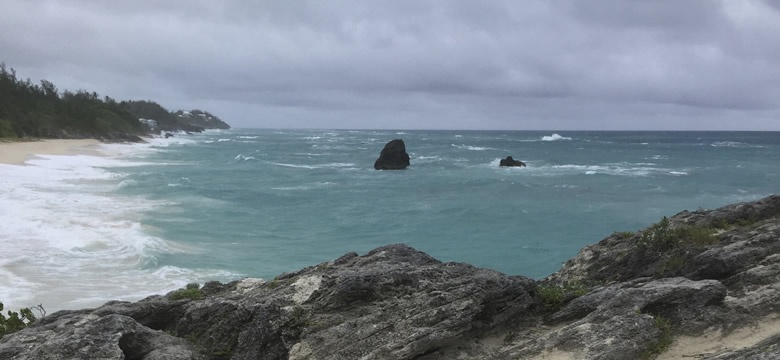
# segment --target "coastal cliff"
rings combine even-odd
[[[225,284],[212,282],[150,297],[134,303],[113,301],[94,309],[55,312],[0,341],[0,359],[535,359],[636,359],[667,358],[728,359],[772,359],[780,357],[780,196],[772,196],[753,202],[736,204],[713,210],[684,211],[638,232],[616,233],[580,251],[557,272],[538,281],[465,264],[441,261],[402,244],[380,247],[364,255],[350,253],[332,261],[281,275],[272,280],[246,279]]]

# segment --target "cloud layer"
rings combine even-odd
[[[662,0],[546,1],[304,1],[144,1],[122,2],[8,0],[0,17],[0,59],[26,77],[51,80],[62,88],[91,90],[120,99],[153,99],[170,108],[207,108],[235,126],[329,128],[617,129],[780,129],[780,43],[775,37],[780,31],[780,8],[769,1]]]

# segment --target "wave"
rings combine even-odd
[[[187,248],[154,235],[138,221],[144,213],[162,205],[161,201],[119,195],[115,191],[134,182],[108,170],[112,167],[124,165],[125,161],[114,158],[75,156],[45,156],[24,166],[0,165],[0,223],[0,246],[3,250],[3,258],[0,262],[0,298],[11,308],[43,303],[50,310],[96,306],[111,299],[136,300],[148,295],[167,292],[192,281],[201,281],[216,274],[227,274],[219,271],[186,269],[171,267],[164,269],[157,266],[159,255],[188,252]]]
[[[242,154],[238,154],[231,162],[232,163],[234,161],[243,161],[256,160],[256,158],[252,156],[247,156]]]
[[[259,137],[257,136],[239,136],[236,138],[245,139],[256,139]]]
[[[297,186],[279,187],[272,187],[271,190],[284,191],[303,191],[308,190],[319,189],[325,187],[336,185],[335,183],[331,182],[319,182],[312,185],[301,185]]]
[[[571,164],[563,165],[554,165],[547,167],[547,174],[552,175],[566,175],[580,173],[587,175],[601,175],[620,176],[639,177],[656,176],[654,175],[666,176],[670,175],[677,176],[689,175],[687,171],[669,169],[667,168],[660,168],[646,165],[649,163],[612,163],[614,164],[592,165],[575,165]],[[545,169],[540,170],[545,172]]]
[[[356,166],[354,163],[331,163],[311,165],[291,164],[287,163],[269,162],[272,164],[279,166],[293,168],[315,169],[332,168],[352,168]]]
[[[228,142],[232,141],[232,139],[222,138],[221,138],[216,141],[218,142]]]
[[[718,142],[711,143],[710,146],[715,147],[719,147],[740,148],[761,148],[764,146],[758,145],[745,143],[741,142],[731,141],[722,141]]]
[[[294,153],[291,155],[300,156],[326,156],[331,154],[325,153]]]
[[[645,159],[652,160],[669,160],[670,158],[669,156],[663,155],[659,155],[655,154],[657,155],[653,155]]]
[[[464,145],[450,144],[454,147],[459,149],[463,149],[473,151],[478,151],[495,150],[497,150],[493,148],[476,146]]]
[[[443,158],[439,156],[418,156],[413,158],[414,163],[420,163],[422,164],[427,163],[431,163],[441,161],[443,160]]]
[[[568,140],[572,140],[572,138],[570,137],[565,137],[560,135],[556,133],[551,134],[553,135],[547,136],[542,136],[541,140],[544,141],[553,141]]]

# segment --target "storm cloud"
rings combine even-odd
[[[484,1],[203,1],[37,1],[5,0],[0,13],[0,60],[35,82],[46,78],[64,89],[85,89],[120,99],[153,99],[169,109],[205,108],[237,127],[453,129],[692,129],[780,130],[780,7],[769,0],[718,0]]]

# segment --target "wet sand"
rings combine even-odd
[[[47,140],[29,141],[16,141],[0,142],[0,163],[16,165],[23,165],[28,160],[35,157],[35,155],[91,155],[96,156],[101,155],[96,146],[100,141],[93,139],[45,139]]]

